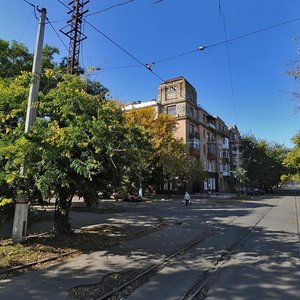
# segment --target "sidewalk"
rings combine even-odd
[[[89,212],[77,211],[70,209],[69,220],[73,229],[89,226],[97,225],[101,224],[112,225],[126,227],[126,232],[131,233],[136,231],[139,227],[152,226],[158,222],[155,218],[144,215],[137,216],[136,214],[127,212],[126,211],[118,213],[102,213],[104,214]],[[42,221],[29,224],[27,230],[27,235],[43,233],[44,232],[48,232],[52,230],[54,226],[53,216],[54,212],[53,206],[44,208],[43,216],[46,221]],[[2,223],[0,230],[0,239],[7,239],[11,238],[12,229],[13,225],[13,221]],[[113,202],[109,200],[110,201],[102,201],[100,208],[106,209],[113,208]],[[73,208],[80,207],[81,202],[75,201]],[[122,210],[124,208],[120,207],[118,208]],[[112,205],[109,204],[112,202]],[[42,210],[42,208],[38,208]]]
[[[177,250],[180,245],[191,241],[203,231],[202,222],[197,211],[188,210],[180,203],[176,203],[170,207],[171,211],[175,209],[180,212],[176,219],[172,213],[167,219],[172,225],[161,228],[161,230],[130,240],[121,243],[103,251],[98,251],[88,254],[83,254],[79,256],[40,270],[36,270],[20,274],[12,278],[0,280],[0,299],[16,299],[20,300],[37,299],[47,299],[51,300],[70,299],[75,299],[70,293],[71,290],[77,289],[81,286],[87,286],[91,287],[95,284],[100,284],[107,275],[120,274],[129,271],[137,272],[162,260],[165,256]],[[129,229],[135,229],[147,226],[152,226],[157,224],[157,219],[150,215],[140,213],[146,203],[141,203],[137,214],[129,213],[93,216],[97,221],[106,222],[111,222],[121,224]],[[95,299],[98,297],[87,297],[82,299]],[[85,218],[85,222],[91,221],[92,217],[87,220]],[[182,221],[177,225],[176,220]],[[134,209],[134,204],[130,203]],[[180,242],[178,239],[180,235]]]

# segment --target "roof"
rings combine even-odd
[[[134,109],[138,109],[152,106],[156,106],[157,104],[158,103],[154,100],[150,100],[152,101],[143,102],[135,104],[131,104],[124,107],[124,110],[130,110],[134,108]]]
[[[189,85],[195,89],[195,87],[186,79],[184,78],[186,77],[180,76],[173,78],[163,81],[165,82],[160,85],[167,84],[168,84],[175,81],[182,80],[186,81]]]

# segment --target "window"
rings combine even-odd
[[[187,96],[188,100],[193,101],[193,92],[190,90],[188,90],[188,95]]]
[[[194,138],[193,142],[195,150],[196,149],[200,149],[200,140],[198,138]]]
[[[173,99],[177,97],[176,88],[175,86],[169,86],[168,88],[167,86],[166,93],[166,99]]]
[[[189,124],[189,134],[193,134],[194,132],[194,125],[193,124]]]
[[[189,116],[193,118],[194,116],[194,109],[191,107],[189,107]]]
[[[167,114],[170,115],[176,115],[176,105],[171,105],[173,106],[168,106],[167,109]]]
[[[172,92],[176,91],[176,87],[174,86],[170,86],[167,88],[167,92]]]
[[[216,188],[215,179],[216,178],[206,178],[208,179],[204,181],[204,190],[212,190]]]
[[[203,148],[204,155],[206,155],[206,145],[204,143]]]
[[[207,170],[210,172],[214,172],[215,168],[215,164],[212,162],[208,162],[207,165]]]

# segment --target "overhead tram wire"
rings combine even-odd
[[[243,38],[253,35],[269,30],[279,27],[295,22],[300,21],[300,17],[287,21],[283,22],[273,25],[257,30],[249,33],[243,34],[233,38],[216,43],[215,43],[208,46],[206,47],[209,48],[217,46],[230,42]]]
[[[91,27],[101,35],[107,39],[117,47],[120,49],[137,62],[149,71],[161,81],[168,86],[168,87],[173,88],[171,85],[158,74],[152,70],[152,66],[147,64],[145,64],[136,57],[129,52],[120,45],[114,41],[100,30],[96,27],[86,20],[85,19],[86,24],[87,24]],[[183,99],[188,100],[187,98],[180,93],[175,89],[175,91],[179,96],[185,98]]]
[[[112,5],[108,7],[97,11],[93,13],[88,14],[86,17],[87,17],[99,14],[110,10],[114,8],[126,5],[135,1],[136,0],[128,0],[114,5]],[[156,4],[160,2],[162,2],[165,0],[161,0],[159,1],[155,1],[152,3]]]
[[[66,49],[68,52],[68,48],[66,44],[65,44],[63,40],[60,36],[57,31],[52,24],[53,22],[50,21],[48,17],[46,17],[47,21],[47,24],[49,24],[59,39]]]
[[[158,64],[184,56],[194,53],[195,53],[200,50],[200,51],[218,46],[237,40],[251,36],[259,33],[273,29],[279,27],[295,22],[300,21],[300,17],[287,21],[283,22],[270,26],[251,32],[240,35],[235,37],[205,46],[201,46],[196,49],[195,49],[188,51],[172,56],[162,59],[153,62],[154,65]],[[128,66],[118,66],[106,68],[100,68],[103,69],[109,69],[128,68],[135,67],[134,65],[130,65]]]
[[[69,9],[69,8],[65,3],[60,0],[56,0],[66,8]]]
[[[230,85],[231,89],[232,98],[234,113],[235,122],[237,123],[237,118],[236,107],[234,89],[233,84],[233,80],[231,64],[229,48],[228,42],[228,38],[226,24],[225,15],[221,5],[221,0],[219,0],[219,10],[222,17],[222,20],[224,31],[226,43],[225,42],[226,48],[227,57],[228,65],[228,69],[230,81]]]
[[[3,68],[6,72],[4,78],[5,80],[8,77],[10,72],[13,68],[13,64],[11,64],[11,66],[7,69],[9,70],[6,70],[7,67],[9,63],[9,61],[8,61]],[[36,9],[38,9],[38,7],[32,3],[26,0],[24,0],[22,1],[29,5],[33,7],[34,17],[35,15],[36,20],[38,20],[37,14],[36,13]],[[21,37],[24,33],[25,29],[24,29],[22,34]]]
[[[90,16],[96,15],[109,10],[113,9],[113,8],[125,5],[135,1],[136,0],[127,0],[129,1],[122,2],[118,4],[113,5],[109,7],[105,8],[101,10],[99,10],[93,13],[91,13],[87,15],[86,14],[86,18]],[[59,1],[61,0],[57,0]]]

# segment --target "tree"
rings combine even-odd
[[[32,65],[33,56],[24,45],[19,43],[15,41],[10,42],[0,39],[0,78],[10,78],[15,77],[21,74],[21,71],[31,71]]]
[[[287,177],[297,182],[300,182],[300,137],[300,133],[297,133],[292,139],[292,140],[295,145],[288,153],[286,157],[283,162],[286,167],[288,168],[288,172]]]
[[[256,139],[253,135],[248,135],[243,138],[241,145],[241,150],[243,154],[243,166],[247,173],[251,186],[260,186],[264,187],[276,185],[280,182],[280,176],[285,173],[285,168],[283,165],[283,161],[288,151],[288,149],[282,145],[278,144],[271,144],[264,140],[260,140]]]
[[[130,128],[125,124],[122,110],[115,102],[104,99],[103,94],[94,95],[88,94],[89,82],[77,76],[64,75],[55,89],[51,89],[47,94],[40,93],[39,97],[37,118],[28,134],[24,134],[24,118],[26,107],[26,100],[25,93],[28,89],[27,76],[23,75],[10,82],[2,85],[3,103],[8,105],[3,107],[3,112],[1,122],[2,133],[0,141],[0,154],[5,160],[6,179],[8,183],[12,184],[29,199],[37,187],[44,197],[52,197],[56,198],[55,227],[56,231],[67,234],[71,229],[68,218],[69,210],[73,195],[77,193],[90,199],[95,197],[101,189],[114,180],[115,172],[130,168],[132,164],[132,153],[137,152],[141,145],[146,142],[146,137],[142,131],[137,128]],[[14,126],[7,122],[4,111],[8,112],[15,124]],[[26,173],[22,177],[19,171],[23,165]],[[9,103],[10,92],[16,102]],[[12,84],[16,86],[13,92],[11,88]]]
[[[183,188],[186,181],[191,180],[203,179],[205,176],[201,162],[196,160],[190,160],[187,147],[182,141],[175,138],[176,119],[172,116],[161,114],[157,115],[153,106],[140,109],[133,109],[127,112],[126,113],[127,122],[131,125],[135,124],[140,126],[144,129],[151,139],[152,149],[148,149],[151,150],[143,154],[144,162],[142,162],[144,178],[146,178],[149,185],[160,187],[162,183],[167,182],[169,189],[171,183],[175,183]]]

